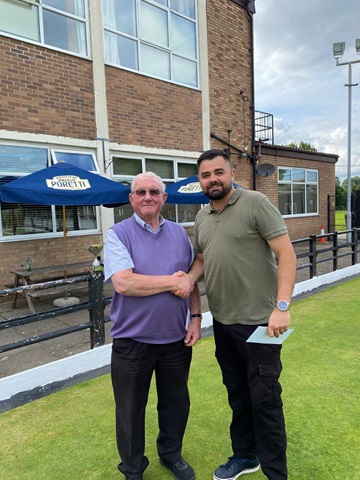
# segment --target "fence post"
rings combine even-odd
[[[338,268],[338,232],[336,231],[334,231],[333,238],[333,253],[332,251],[333,259],[333,271],[336,271]]]
[[[317,258],[316,260],[317,254],[317,248],[316,244],[317,236],[315,235],[310,235],[309,238],[309,249],[310,269],[310,279],[316,276],[317,262]]]
[[[351,244],[352,254],[352,265],[356,265],[357,263],[357,251],[358,241],[357,228],[353,228],[352,231],[352,240]]]
[[[103,290],[104,275],[102,271],[89,271],[89,302],[92,306],[89,310],[90,321],[92,324],[90,331],[90,337],[91,349],[105,344],[105,328],[104,313]]]

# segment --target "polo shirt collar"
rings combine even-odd
[[[235,203],[239,198],[241,196],[242,190],[241,188],[236,188],[232,195],[228,201],[226,206],[225,208]],[[215,212],[219,212],[218,211],[214,209],[212,202],[211,200],[209,204],[210,209],[209,213]]]

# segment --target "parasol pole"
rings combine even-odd
[[[62,207],[63,226],[64,244],[64,260],[65,264],[64,273],[64,278],[67,278],[67,245],[66,238],[67,234],[66,219],[66,208],[64,204]]]

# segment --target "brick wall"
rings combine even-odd
[[[202,151],[202,117],[201,92],[144,76],[139,74],[107,66],[106,71],[106,82],[110,138],[121,144],[128,144],[144,146],[151,148],[159,148],[198,151]]]
[[[212,133],[227,141],[228,137],[228,130],[232,130],[230,134],[230,142],[243,151],[247,144],[249,153],[251,153],[251,104],[252,96],[251,73],[251,38],[249,18],[244,8],[228,0],[218,0],[214,2],[207,2],[208,40],[209,68],[210,94],[210,128]],[[251,166],[247,159],[240,159],[238,155],[232,155],[232,160],[236,168],[236,180],[247,188],[251,188],[252,184],[251,177]],[[223,148],[227,146],[216,140],[212,139],[212,148]],[[247,101],[243,101],[240,95],[240,90],[247,96]]]
[[[90,139],[96,135],[92,73],[92,65],[90,61],[12,39],[0,36],[0,60],[1,82],[2,86],[0,90],[0,128],[12,131],[27,132]]]
[[[324,225],[327,234],[327,201],[328,195],[335,195],[335,168],[334,164],[337,159],[337,155],[332,155],[316,153],[290,151],[286,153],[285,149],[280,150],[276,147],[267,146],[263,148],[259,164],[268,163],[274,165],[275,171],[273,175],[266,177],[256,176],[257,184],[257,190],[267,195],[277,206],[278,202],[278,191],[277,174],[279,166],[284,166],[318,170],[318,184],[319,188],[318,197],[319,203],[318,208],[319,214],[314,216],[287,218],[285,220],[292,240],[301,238],[305,238],[313,234],[317,235],[321,233],[321,225]],[[264,148],[267,153],[264,154]]]

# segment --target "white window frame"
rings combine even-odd
[[[278,166],[278,185],[290,185],[290,191],[291,201],[284,204],[291,213],[282,213],[282,217],[286,218],[316,216],[320,215],[319,214],[319,173],[318,169],[313,169],[297,167],[282,166]],[[299,185],[304,185],[304,196],[305,213],[297,213],[297,204],[294,200],[294,189],[293,187]],[[317,208],[316,212],[307,212],[307,186],[316,186],[317,191],[316,200],[317,204]],[[299,182],[293,180],[293,174],[295,170],[299,170],[304,171],[304,181]],[[291,174],[291,180],[280,180],[280,170],[290,170]],[[316,181],[311,181],[307,180],[307,173],[314,173],[315,171],[317,179]],[[278,200],[278,207],[281,212],[281,206]],[[279,188],[278,190],[278,196],[279,194]]]
[[[114,34],[118,39],[119,37],[136,42],[137,46],[137,68],[130,68],[120,64],[120,62],[113,59],[118,56],[115,54],[112,59],[104,62],[107,64],[123,69],[138,73],[142,75],[177,84],[190,88],[196,89],[200,89],[199,64],[199,30],[198,7],[198,0],[195,0],[195,18],[188,17],[172,9],[170,0],[168,0],[168,6],[163,5],[152,0],[135,0],[135,11],[136,35],[131,35],[111,27],[105,26],[105,16],[103,12],[104,50],[104,55],[106,59],[106,46],[105,33]],[[171,33],[171,15],[176,15],[183,18],[188,21],[193,22],[195,26],[195,58],[191,58],[172,50],[171,45],[165,47],[140,38],[140,21],[141,1],[152,6],[163,10],[167,13],[168,23],[168,37],[170,43]],[[164,53],[168,53],[170,58],[170,78],[167,78],[142,71],[141,64],[141,46],[147,46]],[[196,85],[190,85],[189,83],[174,80],[175,68],[173,65],[173,57],[177,57],[186,61],[190,61],[196,63]]]
[[[41,45],[54,50],[63,52],[84,58],[90,58],[90,35],[88,5],[88,0],[84,0],[84,17],[72,14],[72,13],[57,9],[45,4],[42,0],[7,0],[16,3],[24,3],[35,6],[38,10],[37,14],[40,39],[39,41],[13,33],[4,30],[0,30],[1,35],[7,36],[13,38],[19,39],[22,41],[37,45]],[[44,18],[43,11],[50,11],[69,19],[72,19],[85,25],[85,38],[86,46],[85,44],[86,53],[84,54],[74,51],[60,48],[45,42],[44,35]]]

